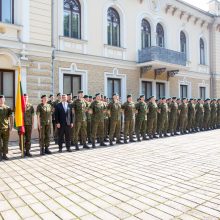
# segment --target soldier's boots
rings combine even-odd
[[[143,135],[143,140],[149,140],[149,137],[147,135]]]
[[[118,144],[124,144],[124,143],[120,141],[120,139],[115,142]]]
[[[132,138],[131,137],[129,141],[132,143],[136,142],[137,141]]]
[[[79,151],[79,148],[78,141],[75,145],[75,150],[78,151]]]
[[[137,134],[137,141],[140,142],[141,142],[140,136],[141,135]]]
[[[5,160],[9,160],[9,159],[6,154],[3,154],[2,159]]]
[[[112,140],[110,140],[110,146],[114,146],[114,144]]]
[[[92,148],[96,148],[95,140],[92,140]]]
[[[40,155],[45,155],[45,153],[44,148],[40,148]]]
[[[85,142],[83,145],[84,150],[85,149],[90,149],[90,148]]]
[[[48,147],[45,147],[45,154],[51,154],[51,152]]]
[[[103,142],[105,141],[101,141],[100,144],[100,146],[105,146],[103,147],[108,146],[108,145]]]
[[[127,139],[124,139],[124,144],[128,144],[128,143]]]
[[[26,150],[25,156],[30,157],[32,157],[32,155],[29,150]]]

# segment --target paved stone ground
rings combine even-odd
[[[196,219],[211,220],[220,219],[220,129],[191,135],[187,135],[132,144],[68,153],[55,153],[49,156],[20,159],[20,153],[17,147],[10,147],[10,161],[0,163],[0,218],[12,220],[17,219],[80,219],[85,220],[102,219],[106,220],[123,219],[130,220],[147,219],[180,219],[187,220]],[[39,150],[36,144],[33,150],[34,154],[39,154]],[[57,152],[57,146],[52,146],[53,151]]]

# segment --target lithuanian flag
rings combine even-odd
[[[18,69],[18,73],[17,90],[16,100],[15,113],[15,126],[18,130],[21,135],[25,133],[24,122],[24,121],[25,103],[22,89],[21,78],[21,68],[19,65]]]

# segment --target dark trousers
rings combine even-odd
[[[61,126],[58,130],[58,141],[59,149],[62,149],[62,144],[64,139],[64,135],[65,137],[66,148],[69,149],[70,147],[70,135],[71,127],[67,125],[61,125]]]

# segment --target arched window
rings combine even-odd
[[[115,9],[110,7],[108,10],[107,16],[107,20],[108,24],[107,25],[108,45],[120,47],[120,17],[118,13]]]
[[[186,36],[184,32],[182,30],[180,33],[180,52],[187,54],[186,41]]]
[[[156,28],[157,38],[157,46],[162,47],[164,47],[164,31],[162,25],[158,23]]]
[[[64,0],[64,36],[69,37],[80,39],[81,37],[81,9],[80,4],[78,0]]]
[[[149,22],[145,19],[142,20],[141,29],[141,35],[142,49],[146,48],[151,46],[151,28]]]
[[[200,39],[200,64],[205,65],[205,46],[204,41],[201,37]]]

